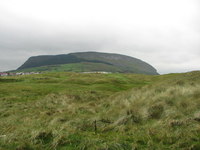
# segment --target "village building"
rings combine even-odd
[[[8,76],[8,73],[2,72],[0,72],[0,76]]]
[[[1,77],[6,76],[12,76],[25,75],[38,74],[40,74],[40,72],[20,72],[14,73],[8,72],[10,73],[4,72],[0,72],[0,76],[3,76]]]

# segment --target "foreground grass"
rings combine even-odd
[[[173,74],[157,76],[151,76],[128,74],[86,74],[64,73],[53,73],[18,77],[0,78],[0,140],[0,149],[16,149],[20,150],[35,149],[134,149],[200,149],[200,72],[192,72],[183,74]]]

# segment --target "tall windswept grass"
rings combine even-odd
[[[8,149],[27,150],[36,149],[40,150],[59,149],[95,149],[99,150],[104,149],[118,150],[147,149],[187,149],[196,150],[200,149],[200,78],[200,72],[192,72],[183,74],[173,74],[157,76],[148,76],[129,74],[111,74],[107,75],[77,74],[56,73],[26,77],[16,77],[17,83],[9,80],[2,83],[6,87],[1,86],[0,111],[0,149]],[[42,83],[37,81],[42,79]],[[51,89],[56,88],[56,92]],[[4,88],[12,87],[11,89]],[[48,88],[43,90],[41,88]]]

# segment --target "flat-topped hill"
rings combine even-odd
[[[18,70],[25,71],[54,71],[52,72],[59,71],[66,71],[77,72],[96,71],[117,72],[125,73],[129,73],[148,74],[154,75],[158,74],[155,68],[153,67],[149,64],[139,59],[132,57],[124,55],[118,54],[109,53],[89,52],[77,52],[79,53],[75,53],[56,55],[47,55],[35,56],[31,57],[21,66],[16,70],[20,71]]]

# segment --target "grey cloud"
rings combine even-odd
[[[129,30],[124,25],[123,29],[113,26],[92,24],[88,25],[71,26],[67,24],[48,24],[45,22],[15,15],[15,14],[0,9],[0,19],[2,20],[0,23],[0,71],[15,69],[21,65],[27,58],[34,55],[55,54],[59,54],[82,51],[93,51],[119,53],[132,56],[143,60],[153,65],[161,73],[182,72],[200,69],[200,26],[200,13],[198,9],[191,23],[180,24],[179,26],[167,28],[167,26],[156,28],[135,27],[135,26]],[[198,0],[195,4],[199,4]]]

